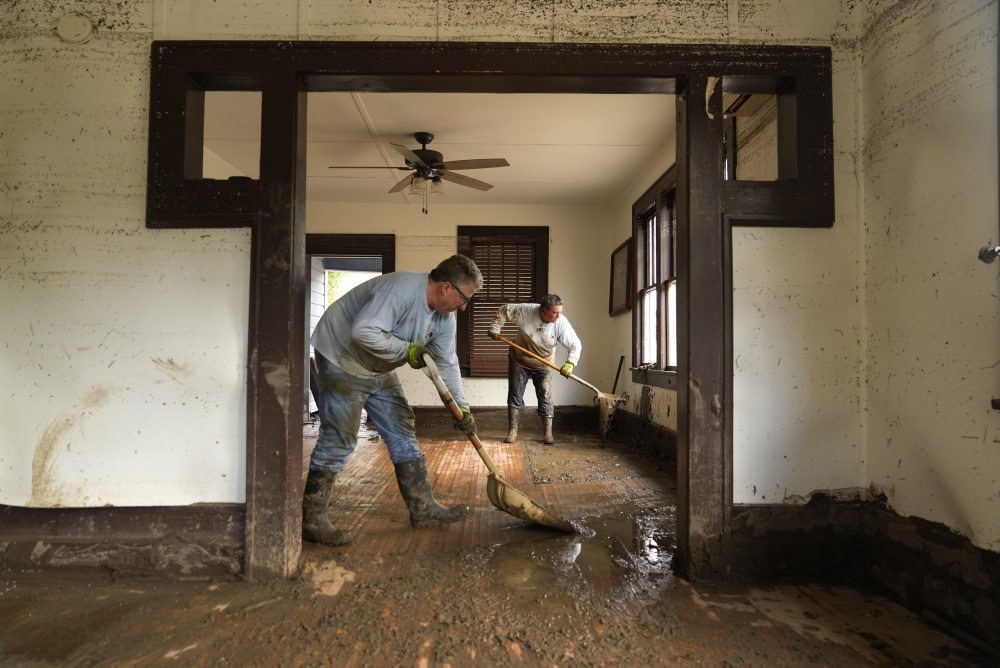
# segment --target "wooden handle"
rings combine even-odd
[[[434,361],[429,355],[425,354],[423,358],[426,364],[423,371],[434,384],[443,402],[456,420],[462,420],[463,413],[442,379]],[[494,463],[485,450],[477,434],[474,432],[467,435],[472,444],[492,475],[499,480],[503,482],[503,477],[498,471]]]
[[[510,340],[498,334],[497,339],[545,364],[555,370],[561,372],[561,368],[542,357],[524,348]],[[568,377],[586,386],[599,395],[603,394],[597,388],[586,381],[571,373]]]

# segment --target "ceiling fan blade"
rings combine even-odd
[[[441,179],[453,182],[465,186],[484,191],[492,189],[493,185],[464,175],[442,170],[439,174]]]
[[[379,167],[373,166],[330,166],[327,168],[334,169],[387,169],[404,171],[408,171],[412,168],[406,167],[384,166]]]
[[[411,176],[411,177],[402,179],[395,185],[386,192],[388,193],[394,193],[399,192],[407,188],[415,177]]]
[[[509,166],[508,160],[501,158],[495,158],[493,159],[471,159],[451,161],[446,162],[441,165],[442,168],[452,170],[477,169]]]
[[[420,165],[426,165],[423,159],[422,159],[410,149],[398,144],[392,144],[390,145],[398,151],[404,158],[412,163]]]

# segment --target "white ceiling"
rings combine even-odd
[[[434,196],[435,203],[518,204],[606,204],[630,183],[674,133],[675,97],[665,95],[388,93],[309,93],[308,100],[307,194],[311,201],[344,201],[374,203],[404,203],[413,198],[405,193],[387,194],[388,190],[412,172],[391,169],[405,164],[392,143],[420,149],[412,133],[427,130],[436,136],[428,148],[442,152],[446,161],[482,158],[507,158],[510,167],[467,170],[458,172],[495,185],[485,192],[446,181],[444,195]],[[230,175],[259,176],[260,93],[211,93],[207,95],[205,128],[206,178],[224,178]],[[332,166],[383,166],[387,169],[328,169]]]

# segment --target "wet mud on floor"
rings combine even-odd
[[[541,503],[585,527],[576,536],[525,523],[492,507],[485,495],[486,470],[470,445],[454,432],[433,424],[419,426],[435,490],[440,501],[472,505],[467,521],[439,528],[411,529],[383,445],[374,432],[365,431],[336,496],[334,512],[340,524],[356,533],[353,544],[335,549],[304,543],[301,576],[275,583],[147,580],[125,574],[3,573],[0,588],[0,665],[303,665],[374,666],[731,664],[736,665],[985,665],[985,659],[893,602],[846,587],[817,584],[782,585],[692,584],[674,576],[671,567],[676,542],[673,467],[612,439],[602,448],[596,434],[557,433],[558,444],[546,447],[529,427],[518,444],[501,443],[505,425],[482,422],[479,432],[485,446],[509,481]]]

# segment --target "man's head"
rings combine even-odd
[[[560,297],[554,294],[547,294],[540,299],[539,310],[539,315],[543,322],[552,323],[558,320],[561,315],[563,307],[563,303]]]
[[[465,308],[473,296],[483,286],[483,276],[473,260],[463,255],[456,254],[442,261],[429,274],[430,281],[427,293],[429,306],[440,313],[449,313]]]

